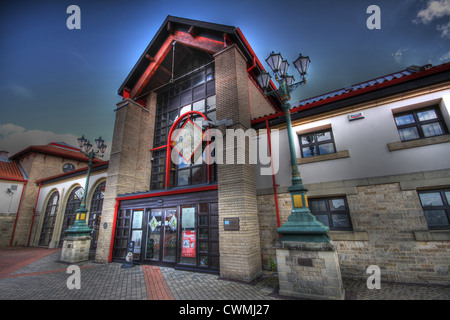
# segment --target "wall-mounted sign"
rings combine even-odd
[[[239,218],[235,217],[231,217],[229,218],[224,218],[224,230],[229,231],[237,231],[240,229],[239,224]]]
[[[182,232],[182,251],[181,253],[182,257],[195,257],[195,241],[196,235],[195,230],[187,230]]]
[[[195,208],[182,208],[182,228],[186,229],[190,229],[195,228]]]
[[[358,113],[354,113],[349,115],[348,116],[349,121],[352,121],[362,119],[364,118],[364,114],[361,112],[356,112]]]

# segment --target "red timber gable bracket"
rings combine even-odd
[[[182,31],[176,30],[168,36],[154,57],[148,56],[150,63],[128,95],[125,88],[124,90],[124,98],[127,97],[134,98],[139,96],[142,92],[142,91],[166,57],[171,52],[173,43],[177,42],[186,46],[205,51],[209,53],[214,54],[222,50],[226,45],[226,38],[224,35],[224,42],[200,36],[197,36],[191,27],[188,33]]]

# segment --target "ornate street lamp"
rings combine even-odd
[[[95,153],[92,149],[93,145],[83,136],[77,139],[80,147],[80,151],[89,158],[89,162],[86,177],[85,187],[82,200],[80,207],[76,212],[76,219],[72,226],[68,229],[66,231],[67,236],[77,237],[80,236],[89,236],[92,230],[87,226],[86,221],[86,217],[88,210],[86,207],[86,199],[87,195],[91,168],[92,166],[93,160],[96,156],[103,157],[107,147],[108,146],[104,144],[104,140],[100,137],[94,140],[98,149]]]
[[[280,97],[282,101],[282,107],[285,113],[289,140],[289,144],[292,167],[292,186],[287,190],[291,193],[292,209],[287,222],[276,230],[280,235],[280,241],[330,242],[328,234],[329,228],[318,221],[311,213],[308,207],[307,196],[307,190],[303,184],[298,168],[295,149],[293,128],[292,128],[290,111],[291,107],[289,101],[291,97],[290,94],[299,86],[306,83],[305,79],[310,62],[309,57],[300,55],[294,63],[294,65],[300,74],[302,80],[294,84],[294,77],[287,75],[287,71],[289,64],[282,58],[281,54],[272,52],[266,61],[272,70],[279,85],[278,89],[269,92],[265,91],[269,88],[270,80],[270,76],[267,72],[263,72],[256,78],[266,95],[272,95]]]

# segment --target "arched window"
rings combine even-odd
[[[39,240],[39,246],[48,246],[51,240],[53,233],[54,226],[55,220],[57,214],[59,201],[59,195],[58,191],[54,191],[51,195],[49,199],[45,210],[43,223],[41,232]]]
[[[95,190],[92,198],[90,210],[89,214],[88,227],[92,229],[91,250],[95,250],[97,246],[97,242],[99,229],[99,225],[101,220],[101,216],[105,189],[106,181],[104,181],[98,185]]]
[[[76,212],[80,207],[82,199],[83,193],[83,189],[80,187],[75,187],[71,192],[67,201],[66,208],[62,225],[61,233],[60,238],[59,247],[62,247],[63,241],[64,241],[65,231],[72,226],[75,221],[76,216]]]

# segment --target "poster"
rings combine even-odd
[[[181,256],[184,257],[195,257],[195,240],[196,236],[195,231],[187,230],[182,232],[182,249]]]
[[[195,208],[182,208],[182,228],[188,229],[195,228]]]
[[[132,228],[135,229],[141,229],[142,227],[143,211],[134,211],[133,219],[133,223]]]

